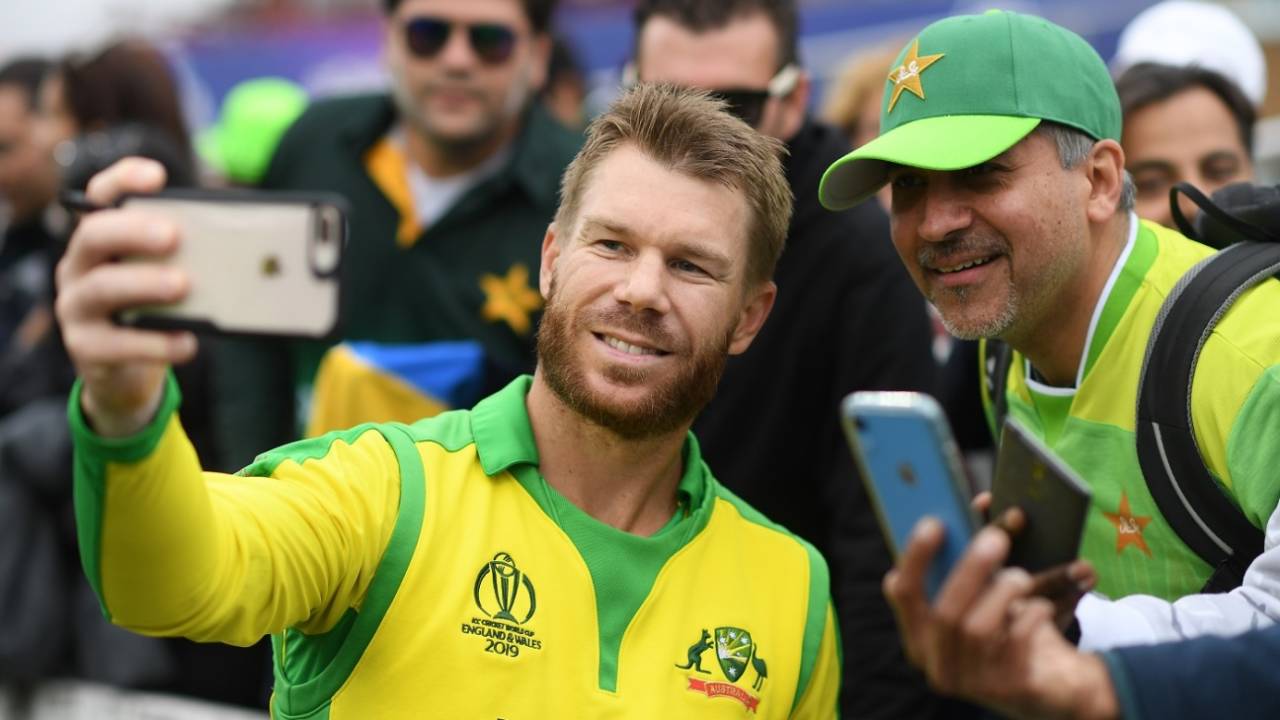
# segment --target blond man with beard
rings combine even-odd
[[[169,253],[181,239],[159,219],[125,211],[103,211],[85,219],[61,268],[60,320],[82,380],[70,407],[78,453],[79,532],[86,571],[110,617],[133,630],[244,644],[272,632],[276,647],[276,717],[693,717],[828,718],[834,715],[840,668],[825,562],[810,546],[774,525],[717,484],[688,428],[716,385],[727,355],[746,351],[770,312],[776,291],[771,279],[792,207],[776,143],[756,133],[700,93],[642,85],[591,125],[586,146],[565,174],[562,205],[542,244],[540,288],[547,301],[537,370],[467,410],[412,424],[366,425],[267,452],[236,477],[201,472],[173,412],[179,401],[166,370],[195,351],[192,336],[120,329],[108,320],[122,306],[177,300],[187,281],[153,265],[106,263],[112,255]],[[107,171],[89,188],[95,202],[108,203],[121,192],[153,190],[162,178],[154,165],[127,161]]]

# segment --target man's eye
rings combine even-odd
[[[607,239],[602,239],[595,242],[596,247],[607,252],[613,253],[620,252],[624,249],[624,245],[619,241]]]
[[[962,170],[963,174],[968,177],[979,177],[996,172],[999,168],[992,163],[982,163]]]
[[[1167,195],[1172,182],[1170,179],[1163,177],[1135,177],[1134,182],[1136,192],[1139,196],[1148,197],[1162,196]]]
[[[891,178],[891,182],[893,188],[902,190],[920,187],[924,183],[920,176],[909,174],[901,174]]]
[[[670,264],[674,269],[680,272],[685,273],[704,275],[708,274],[704,269],[697,265],[686,260],[675,260]]]

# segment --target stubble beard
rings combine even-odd
[[[483,109],[479,121],[469,131],[462,133],[447,131],[439,127],[425,108],[427,98],[443,83],[435,82],[424,83],[411,88],[406,78],[401,75],[393,76],[393,97],[401,116],[411,129],[444,155],[465,164],[475,161],[477,154],[491,150],[494,143],[505,131],[508,121],[521,114],[531,95],[526,70],[514,80],[505,97],[498,103],[481,91],[467,91],[480,101]]]
[[[537,336],[537,353],[540,370],[552,392],[569,408],[590,422],[626,440],[650,439],[674,432],[688,425],[713,397],[725,367],[730,339],[729,332],[720,341],[695,348],[693,357],[682,365],[674,376],[656,385],[644,400],[628,405],[613,403],[589,387],[581,358],[574,352],[574,338],[582,336],[585,323],[575,322],[568,309],[556,302],[553,282]],[[645,337],[663,340],[668,336],[655,318],[619,308],[592,314],[592,320]],[[609,381],[621,385],[653,384],[648,370],[612,364],[603,373]]]
[[[949,333],[960,340],[971,340],[999,337],[1008,331],[1018,316],[1020,305],[1020,295],[1010,276],[1004,280],[1006,290],[1004,299],[994,313],[988,313],[985,317],[971,318],[962,313],[946,312],[946,308],[971,302],[976,291],[983,289],[970,286],[954,288],[929,287],[927,298],[937,309],[942,323]],[[970,253],[993,254],[1001,253],[1009,262],[1009,244],[1005,238],[997,236],[978,237],[973,234],[922,247],[916,255],[920,268],[936,267],[940,259]]]

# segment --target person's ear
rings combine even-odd
[[[557,235],[558,230],[556,223],[552,222],[547,228],[542,245],[539,278],[539,290],[544,299],[549,298],[554,267],[562,248]]]
[[[777,294],[776,283],[767,280],[757,286],[740,312],[737,323],[732,334],[728,354],[737,355],[746,351],[762,327],[771,311]]]
[[[1089,190],[1086,207],[1086,215],[1091,222],[1100,223],[1107,221],[1114,215],[1119,207],[1124,181],[1124,153],[1119,143],[1109,138],[1096,142],[1082,165],[1088,182]]]
[[[529,79],[530,87],[535,93],[541,91],[546,84],[549,74],[552,45],[552,40],[549,33],[535,33],[531,37],[529,64]]]

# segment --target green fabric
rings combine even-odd
[[[1064,425],[1067,420],[1073,400],[1073,395],[1065,395],[1042,393],[1028,387],[1037,414],[1041,422],[1044,438],[1051,446],[1061,436]]]
[[[1142,720],[1141,708],[1134,690],[1132,681],[1126,668],[1122,657],[1115,653],[1105,652],[1099,655],[1104,662],[1110,675],[1120,712],[1119,716],[1125,720]]]
[[[1274,448],[1280,438],[1280,375],[1280,366],[1272,366],[1262,375],[1240,409],[1227,441],[1227,458],[1234,477],[1259,477],[1276,476],[1276,453],[1260,452],[1259,448]],[[1233,490],[1244,513],[1251,523],[1260,528],[1266,528],[1270,513],[1263,511],[1268,507],[1276,507],[1276,485],[1266,486],[1259,483],[1233,483]]]
[[[1083,357],[1095,359],[1075,393],[1064,398],[1039,394],[1028,386],[1030,402],[1014,390],[1024,378],[1025,361],[1015,353],[1006,385],[1009,415],[1018,419],[1080,474],[1094,494],[1080,554],[1094,564],[1099,573],[1099,591],[1113,598],[1142,592],[1168,600],[1199,592],[1212,569],[1185,545],[1161,515],[1148,490],[1137,457],[1132,415],[1135,398],[1115,398],[1117,382],[1137,376],[1143,358],[1140,353],[1111,353],[1107,365],[1097,365],[1109,343],[1149,334],[1164,294],[1201,254],[1188,251],[1187,240],[1170,231],[1161,239],[1148,227],[1138,230],[1134,245],[1108,296],[1102,299],[1104,309]],[[1273,412],[1280,400],[1277,376],[1270,370],[1259,374],[1251,394],[1234,418],[1223,424],[1231,429],[1225,438],[1200,438],[1201,443],[1224,442],[1232,478],[1247,480],[1222,489],[1260,527],[1275,509],[1280,483],[1274,482],[1280,424]],[[1226,368],[1209,366],[1202,357],[1195,382],[1237,381],[1239,373],[1252,372],[1244,362]],[[1247,297],[1231,309],[1264,319],[1271,309],[1249,304]],[[1085,410],[1114,412],[1122,406],[1125,417],[1105,422],[1081,415]],[[1140,543],[1127,531],[1128,521],[1141,523]],[[1143,298],[1141,313],[1134,305],[1136,298]],[[1123,520],[1125,507],[1132,521]]]
[[[393,448],[400,468],[401,489],[396,524],[358,612],[349,611],[334,630],[319,637],[308,636],[293,630],[272,636],[276,659],[275,699],[271,708],[275,717],[291,719],[320,717],[316,713],[327,705],[346,681],[375,633],[396,593],[413,556],[421,530],[425,504],[425,478],[420,456],[412,436],[404,426],[395,423],[375,426]]]
[[[541,241],[557,207],[560,175],[581,144],[581,136],[560,126],[537,103],[529,112],[506,167],[465,194],[408,249],[396,244],[399,214],[368,174],[363,159],[366,152],[388,134],[397,116],[390,97],[377,95],[314,102],[286,133],[261,185],[266,189],[337,192],[349,201],[349,240],[343,260],[342,340],[388,343],[417,343],[474,340],[484,348],[486,394],[521,372],[533,369],[534,355],[533,331],[518,333],[504,321],[487,319],[482,311],[487,299],[479,281],[486,273],[505,278],[517,262],[527,267],[530,288],[537,290]],[[308,401],[310,385],[327,344],[305,341],[226,340],[219,343],[215,371],[221,394],[215,412],[224,467],[241,467],[262,450],[295,440]]]
[[[788,535],[802,545],[808,554],[810,571],[809,578],[808,606],[803,641],[800,670],[792,711],[803,697],[817,660],[826,623],[827,609],[831,601],[829,594],[829,570],[825,560],[811,544],[770,520],[725,488],[717,484],[716,494],[735,506],[746,520]],[[837,642],[837,651],[839,662],[843,663],[841,645]]]
[[[1148,271],[1155,262],[1158,252],[1158,244],[1153,232],[1148,228],[1140,225],[1134,240],[1134,245],[1122,271],[1118,276],[1105,302],[1086,355],[1083,377],[1089,374],[1106,343],[1120,322]]]
[[[703,461],[695,438],[689,434],[684,450],[684,470],[677,490],[681,507],[661,530],[646,538],[608,526],[585,513],[548,484],[538,470],[538,453],[524,402],[533,379],[525,375],[477,405],[472,414],[472,425],[482,466],[490,476],[508,469],[546,514],[561,527],[578,550],[591,575],[596,597],[600,663],[597,683],[602,690],[616,692],[618,657],[621,643],[632,618],[648,596],[659,573],[669,559],[705,527],[714,508],[713,481]]]
[[[100,566],[102,517],[104,512],[106,464],[110,462],[131,463],[144,459],[152,453],[181,402],[181,392],[171,371],[167,376],[160,405],[151,421],[135,435],[122,438],[104,438],[92,430],[83,414],[81,404],[83,380],[77,379],[71,391],[68,403],[68,416],[75,453],[73,471],[73,501],[79,551],[83,571],[98,599],[101,613],[109,621],[111,616],[103,601]]]
[[[1082,37],[1039,17],[991,10],[985,14],[954,16],[931,24],[903,47],[886,78],[881,108],[880,136],[837,161],[825,174],[820,187],[820,201],[831,210],[851,207],[875,192],[886,180],[884,161],[916,167],[950,170],[973,166],[989,160],[1025,137],[1043,119],[1078,129],[1094,138],[1119,140],[1121,129],[1120,103],[1105,63]]]

